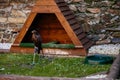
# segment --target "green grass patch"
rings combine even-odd
[[[84,62],[85,58],[69,58],[53,57],[39,58],[37,55],[36,60],[36,64],[34,65],[32,65],[32,62],[33,54],[0,54],[0,74],[14,74],[18,75],[33,76],[39,76],[56,77],[81,77],[96,73],[103,71],[107,71],[109,69],[110,65],[111,64],[101,65],[94,65],[84,64]]]

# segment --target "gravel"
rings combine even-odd
[[[90,53],[88,54],[97,54],[95,53],[101,54],[105,54],[112,55],[116,55],[120,53],[120,44],[105,44],[101,45],[95,45],[90,48],[88,52]]]
[[[0,49],[10,49],[10,48],[12,44],[13,43],[0,43]]]

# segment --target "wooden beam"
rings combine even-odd
[[[85,56],[87,55],[87,53],[85,49],[81,48],[67,49],[53,48],[43,48],[43,51],[45,55],[72,55]],[[29,48],[16,46],[12,46],[13,48],[9,51],[13,52],[26,53],[30,54],[34,52],[34,49],[33,48]]]
[[[36,6],[49,5],[49,6],[54,5],[56,5],[57,6],[55,2],[55,0],[41,0],[43,1],[39,0],[38,0],[35,5]]]
[[[22,27],[21,31],[20,29],[20,32],[16,38],[14,42],[14,44],[18,44],[21,43],[21,42],[25,35],[32,23],[37,13],[30,13],[30,14],[24,25],[24,27]]]
[[[60,12],[60,11],[56,6],[52,5],[53,6],[47,5],[45,6],[41,6],[37,7],[39,6],[34,6],[32,10],[32,12],[39,13],[49,13]]]

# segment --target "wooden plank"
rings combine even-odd
[[[73,15],[73,12],[71,11],[65,11],[61,13],[65,16],[69,15]]]
[[[0,53],[4,53],[9,52],[11,51],[8,49],[0,49]]]
[[[79,31],[83,32],[79,24],[75,23],[77,24],[71,25],[71,27],[74,31],[80,29]]]
[[[38,0],[35,5],[39,6],[42,5],[56,5],[57,2],[57,4],[64,3],[66,2],[64,0]]]
[[[72,41],[74,45],[79,46],[81,46],[82,45],[78,38],[70,26],[70,25],[66,20],[66,19],[62,13],[56,13],[56,15],[60,22],[63,27]]]
[[[32,10],[32,12],[39,13],[49,13],[62,12],[57,8],[59,7],[53,6],[45,5],[47,6],[34,6]]]
[[[48,24],[50,25],[46,24],[39,24],[38,29],[45,30],[50,29],[54,29],[52,30],[56,29],[54,30],[63,29],[61,25],[58,25],[58,23],[53,23],[55,24]],[[40,25],[41,27],[39,27]],[[43,26],[41,26],[41,25],[42,25]]]
[[[34,5],[37,6],[48,5],[52,6],[50,5],[56,5],[56,2],[53,0],[37,0],[36,4]]]
[[[69,11],[69,7],[68,7],[64,6],[66,7],[60,7],[58,8],[62,11],[61,12]]]
[[[75,30],[74,31],[76,35],[81,35],[81,33],[83,33],[82,29],[79,28]]]
[[[60,7],[63,7],[68,6],[67,3],[63,2],[64,3],[60,3],[56,4]]]
[[[57,41],[61,43],[65,43],[66,44],[67,43],[72,44],[72,42],[70,38],[64,30],[56,30],[52,29],[54,30],[43,30],[39,31],[42,33],[40,33],[42,37],[43,42],[46,42]]]
[[[85,33],[82,33],[78,35],[78,39],[80,40],[85,37],[86,37]]]
[[[28,47],[24,48],[24,47],[12,46],[10,50],[10,52],[14,52],[23,53],[30,53],[28,54],[33,53],[34,53],[34,49],[32,48],[26,48]]]
[[[86,37],[84,38],[83,38],[80,40],[83,45],[87,43],[88,41],[89,43],[89,39]]]
[[[62,3],[66,1],[63,0],[55,0],[56,3]]]
[[[72,25],[77,23],[76,19],[72,19],[67,21],[70,23],[68,24]]]
[[[44,49],[45,54],[48,55],[67,55],[67,56],[71,55],[74,56],[72,55],[77,56],[86,56],[87,53],[86,52],[83,48],[77,49],[58,49],[46,48],[48,49]]]
[[[14,42],[14,44],[19,44],[22,40],[24,36],[28,30],[34,19],[34,17],[38,14],[36,13],[30,13],[30,14],[25,23],[20,31],[20,32],[16,38]]]
[[[67,16],[64,17],[68,20],[73,19],[75,19],[75,16],[73,15],[69,15]]]
[[[71,55],[80,56],[86,56],[86,54],[87,54],[85,49],[83,48],[67,49],[53,48],[43,48],[43,53],[46,55],[66,55],[64,56],[68,55],[67,56]],[[29,48],[19,47],[13,47],[11,50],[11,52],[15,52],[24,53],[33,54],[34,50],[33,48]]]

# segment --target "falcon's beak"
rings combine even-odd
[[[33,31],[30,32],[33,33]]]

